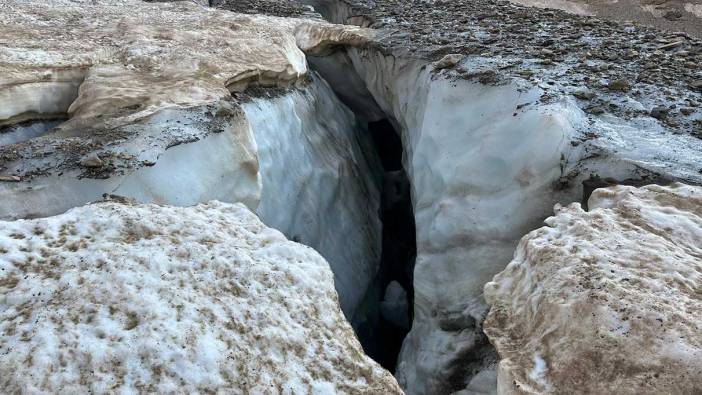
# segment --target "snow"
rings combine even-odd
[[[230,90],[241,90],[250,82],[260,82],[271,85],[291,86],[308,72],[303,50],[314,53],[338,44],[357,44],[366,41],[365,32],[355,27],[337,26],[315,20],[246,15],[202,7],[189,2],[147,3],[135,0],[127,0],[116,3],[107,0],[51,1],[40,4],[27,0],[9,0],[4,2],[0,22],[5,26],[3,40],[8,43],[0,48],[0,58],[4,59],[0,71],[0,121],[29,112],[38,113],[62,109],[74,118],[89,118],[99,115],[118,116],[123,107],[139,105],[142,115],[151,114],[165,107],[199,105],[226,97]],[[76,81],[80,83],[80,92],[72,103],[56,99],[54,107],[35,104],[45,102],[36,98],[49,98],[48,90],[57,90],[60,85],[74,90]],[[12,101],[12,97],[29,99]]]
[[[229,392],[234,393],[401,393],[392,376],[366,357],[340,309],[327,262],[312,249],[286,240],[281,233],[267,227],[242,205],[212,202],[187,208],[110,202],[91,204],[54,217],[0,223],[0,355],[0,386],[8,392],[55,393]]]
[[[543,379],[547,371],[546,363],[538,352],[536,352],[533,357],[533,368],[528,374],[529,379],[539,384],[543,388],[547,390],[551,390],[547,383],[544,382]]]
[[[702,272],[702,188],[677,183],[667,187],[653,185],[639,188],[620,186],[596,190],[588,201],[590,212],[583,211],[578,203],[556,208],[556,214],[546,220],[546,226],[531,232],[522,239],[510,264],[485,287],[485,296],[491,308],[483,327],[502,358],[498,372],[498,389],[500,393],[524,393],[565,392],[577,394],[596,393],[690,393],[698,389],[702,376],[701,296]]]

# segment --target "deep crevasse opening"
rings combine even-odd
[[[403,150],[399,134],[387,119],[367,123],[367,131],[372,137],[382,165],[381,204],[379,214],[382,225],[382,245],[379,272],[375,284],[377,291],[370,294],[368,303],[374,305],[372,309],[375,313],[372,317],[356,325],[358,335],[366,353],[388,370],[394,372],[402,343],[411,326],[413,299],[414,295],[412,279],[416,254],[416,237],[410,190],[410,183],[402,164]]]
[[[416,250],[414,226],[409,181],[402,165],[403,150],[399,134],[388,119],[369,121],[363,114],[353,113],[340,103],[325,81],[313,74],[312,84],[306,91],[282,94],[275,88],[253,88],[248,91],[258,96],[243,106],[256,139],[262,178],[262,199],[257,211],[265,223],[282,231],[292,239],[316,249],[330,262],[343,309],[367,354],[389,370],[394,370],[402,342],[410,327],[413,291],[411,278]],[[291,98],[302,94],[306,100],[296,101]],[[309,122],[310,117],[322,119],[322,123]],[[344,159],[352,157],[352,165]]]
[[[667,141],[676,149],[662,149],[656,142],[666,130],[652,119],[623,120],[609,115],[593,119],[579,107],[574,98],[564,94],[552,100],[543,101],[544,90],[527,81],[516,79],[488,83],[462,78],[437,69],[427,60],[392,55],[372,48],[353,48],[322,58],[310,57],[310,62],[330,84],[342,101],[361,117],[373,120],[390,119],[399,132],[403,146],[403,163],[410,181],[417,236],[417,255],[413,277],[413,318],[412,329],[403,344],[395,376],[408,394],[493,391],[496,384],[496,354],[482,330],[482,321],[487,310],[482,287],[512,259],[514,249],[522,236],[542,225],[544,219],[553,213],[554,205],[581,201],[593,187],[619,183],[639,185],[666,182],[671,179],[689,180],[689,175],[694,174],[696,150],[689,136],[671,136]],[[318,10],[336,22],[350,22],[352,16],[342,2],[324,2]],[[466,59],[460,68],[480,67]]]

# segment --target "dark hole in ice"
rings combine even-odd
[[[411,326],[413,299],[413,273],[416,254],[415,224],[410,193],[410,183],[402,164],[403,147],[400,137],[388,119],[368,123],[368,130],[371,134],[383,167],[380,217],[382,224],[382,250],[380,270],[377,280],[376,291],[369,303],[376,314],[357,327],[357,333],[366,353],[388,370],[394,372],[402,343]]]
[[[383,167],[386,172],[393,171],[403,170],[402,163],[402,159],[403,149],[401,140],[399,135],[395,130],[391,123],[386,119],[368,123],[368,129],[371,134]]]
[[[389,371],[394,372],[403,341],[411,327],[413,308],[413,275],[416,252],[415,227],[413,209],[410,193],[411,185],[402,163],[403,145],[394,120],[386,115],[353,67],[350,58],[340,52],[327,57],[308,57],[314,68],[328,82],[341,101],[354,112],[359,123],[365,123],[365,131],[371,135],[373,144],[382,166],[381,205],[379,215],[382,225],[382,249],[379,273],[369,288],[361,304],[349,319],[366,353]]]

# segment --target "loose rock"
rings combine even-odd
[[[438,70],[455,67],[463,58],[463,56],[459,54],[448,54],[442,58],[434,64],[434,68]]]
[[[658,106],[653,108],[650,112],[650,114],[652,117],[660,120],[666,118],[666,117],[670,110],[666,107],[660,106]]]
[[[99,168],[103,166],[104,164],[97,154],[93,153],[92,153],[87,156],[81,159],[80,161],[80,165],[85,167],[92,168]]]

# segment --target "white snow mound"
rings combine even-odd
[[[498,393],[639,394],[698,393],[702,382],[702,188],[675,184],[669,187],[651,186],[639,188],[621,186],[596,190],[589,201],[590,212],[586,212],[576,203],[563,208],[556,206],[556,215],[546,220],[547,226],[530,233],[522,239],[511,263],[485,287],[485,297],[492,307],[483,327],[502,358],[498,370]]]
[[[101,393],[276,393],[401,393],[393,377],[365,355],[340,310],[331,272],[325,260],[310,248],[288,241],[277,231],[267,228],[243,205],[212,202],[187,208],[105,202],[77,208],[56,217],[0,223],[0,386],[4,392]]]

